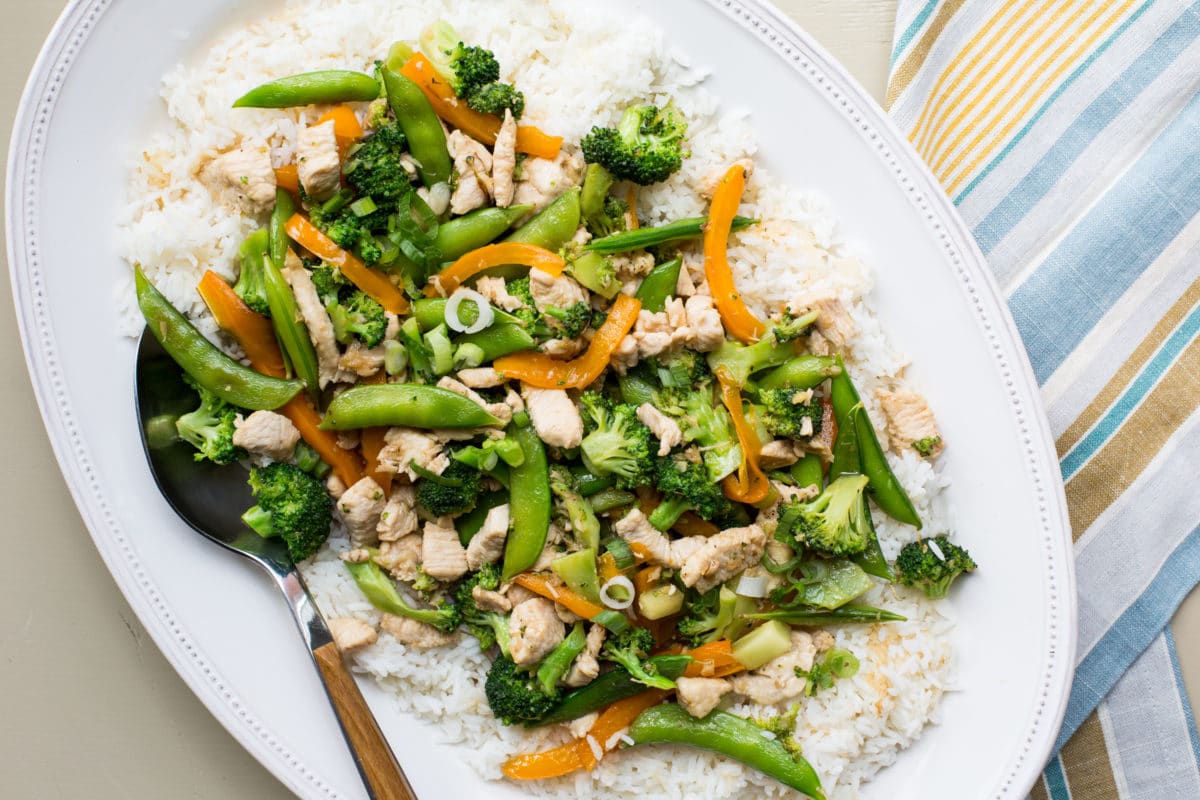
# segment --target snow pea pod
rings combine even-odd
[[[534,348],[536,343],[530,334],[520,324],[498,323],[485,330],[476,333],[461,335],[455,339],[455,345],[476,344],[483,352],[483,363],[489,362],[508,354]]]
[[[842,374],[843,368],[838,357],[826,356],[804,355],[793,359],[770,371],[761,379],[757,381],[757,385],[764,389],[793,388],[801,391],[818,386],[824,379]]]
[[[675,294],[682,262],[681,258],[675,258],[657,265],[645,277],[635,293],[635,297],[642,302],[642,309],[657,313],[663,310],[667,298]]]
[[[580,187],[573,187],[565,192],[510,235],[504,241],[535,245],[551,251],[556,251],[568,242],[577,232],[580,222]]]
[[[619,253],[684,240],[698,238],[703,235],[707,217],[693,217],[681,219],[658,227],[645,227],[620,232],[592,240],[583,249],[604,253]],[[755,224],[759,220],[738,216],[734,216],[730,230],[735,232]]]
[[[283,271],[290,239],[286,231],[286,223],[296,212],[296,205],[290,193],[282,189],[277,189],[275,206],[272,211],[269,224],[269,251],[271,259],[277,269]]]
[[[257,372],[231,359],[209,341],[154,287],[138,265],[134,269],[137,300],[150,332],[161,344],[166,351],[198,384],[233,405],[254,410],[273,410],[287,403],[303,388],[299,382],[270,377]]]
[[[806,626],[820,626],[829,624],[868,623],[898,621],[907,621],[906,617],[883,609],[859,605],[846,605],[834,610],[808,610],[784,609],[767,612],[748,614],[747,618],[759,620],[778,620],[791,625]]]
[[[626,669],[617,668],[600,676],[588,684],[566,695],[549,714],[536,722],[527,724],[527,728],[572,721],[623,699],[645,691],[647,686],[636,681]],[[657,673],[674,680],[682,675],[694,658],[687,655],[655,656],[647,660],[654,666]]]
[[[619,386],[623,401],[636,406],[646,403],[654,404],[654,399],[656,391],[652,383],[636,373],[631,372],[619,377]]]
[[[304,383],[311,398],[316,402],[320,392],[318,358],[307,328],[302,321],[293,292],[280,270],[270,257],[262,257],[262,268],[264,289],[272,323],[284,353],[296,376]]]
[[[833,447],[833,459],[830,467],[829,478],[831,482],[844,474],[857,474],[862,472],[856,421],[862,410],[862,406],[861,402],[850,409],[839,425],[836,438]]]
[[[418,165],[418,172],[423,184],[428,187],[449,181],[452,173],[452,163],[449,153],[445,133],[427,97],[418,85],[410,79],[385,66],[380,71],[383,81],[387,99],[408,142],[410,153]]]
[[[867,427],[871,428],[860,401],[849,409],[839,425],[837,436],[833,448],[833,461],[830,467],[829,478],[830,482],[845,474],[863,474],[861,454],[861,443],[860,426],[864,420]],[[894,580],[894,574],[890,565],[883,553],[874,528],[873,518],[866,495],[858,500],[861,504],[860,515],[868,527],[868,544],[864,551],[851,557],[854,562],[869,574],[890,581]]]
[[[330,404],[320,427],[326,430],[345,430],[381,426],[402,426],[426,429],[443,428],[468,428],[494,426],[501,422],[472,400],[436,386],[394,383],[355,386],[339,394]]]
[[[794,755],[777,739],[766,738],[762,728],[750,721],[719,710],[699,719],[692,717],[677,704],[667,703],[648,708],[634,722],[627,733],[635,744],[680,744],[716,753],[738,761],[816,800],[825,800],[818,776],[810,764],[798,753]]]
[[[535,432],[527,414],[522,412],[515,415],[508,435],[519,443],[525,456],[522,465],[512,468],[510,479],[511,507],[519,511],[513,515],[503,559],[502,580],[509,580],[533,566],[537,561],[544,547],[549,527],[552,506],[547,455],[543,444]]]
[[[321,70],[289,76],[266,83],[252,89],[233,103],[234,108],[284,108],[314,104],[341,103],[356,101],[371,101],[380,95],[380,84],[368,75],[350,70]]]
[[[437,233],[437,243],[443,261],[454,261],[469,252],[491,243],[532,210],[532,205],[514,205],[507,208],[482,208],[448,221],[439,225]]]
[[[422,330],[431,330],[445,323],[445,316],[446,298],[420,298],[413,303],[413,314]],[[459,310],[459,318],[467,325],[474,323],[478,313],[474,304],[468,302],[460,305]],[[495,319],[495,324],[503,324],[520,325],[521,321],[516,317],[500,309],[493,307]]]
[[[815,485],[819,489],[823,488],[824,473],[820,457],[811,453],[806,455],[791,467],[789,471],[798,486],[803,487]]]
[[[922,524],[913,504],[891,468],[872,424],[865,412],[858,415],[853,424],[857,435],[862,471],[869,478],[869,490],[877,505],[892,518],[920,529]],[[839,355],[836,360],[843,369],[839,375],[834,376],[831,382],[831,400],[839,431],[845,426],[849,413],[861,400],[842,363]]]

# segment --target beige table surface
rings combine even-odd
[[[0,384],[0,504],[6,511],[5,536],[21,555],[10,562],[0,586],[0,738],[0,797],[34,800],[61,798],[100,800],[211,798],[284,798],[290,794],[240,748],[191,693],[152,643],[105,569],[73,505],[49,449],[27,377],[11,305],[9,281],[4,281],[0,299],[0,374],[12,376]],[[883,94],[896,0],[779,0],[779,4],[843,61],[876,98]],[[62,0],[2,0],[5,24],[0,29],[0,140],[6,143],[23,83],[42,41],[63,4]],[[1200,692],[1200,601],[1193,595],[1173,623],[1191,697]]]

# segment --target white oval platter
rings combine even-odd
[[[1016,331],[984,261],[956,213],[896,128],[839,65],[780,12],[758,0],[621,1],[668,29],[675,45],[712,67],[711,90],[754,115],[764,160],[778,176],[828,196],[848,235],[871,250],[881,323],[912,361],[951,446],[944,457],[960,534],[984,568],[955,594],[961,690],[945,697],[940,722],[865,788],[867,798],[1024,799],[1049,753],[1064,711],[1074,659],[1075,601],[1069,530],[1053,444]],[[307,798],[359,798],[365,796],[284,604],[250,566],[201,540],[176,519],[157,493],[142,456],[133,410],[133,342],[117,337],[118,306],[113,287],[128,273],[113,244],[129,152],[157,99],[160,75],[197,50],[220,27],[255,10],[233,0],[73,0],[51,33],[29,80],[14,128],[8,167],[6,226],[12,282],[28,366],[56,456],[82,516],[117,583],[162,651],[209,709],[248,750],[297,794]],[[395,712],[380,691],[362,684],[422,797],[521,797],[517,787],[481,783],[456,761],[453,747],[435,744],[436,731]],[[913,308],[938,309],[934,317],[905,312]]]

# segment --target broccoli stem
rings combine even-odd
[[[270,538],[276,535],[270,512],[266,511],[260,505],[255,505],[249,509],[241,516],[244,523],[261,536],[265,538]]]
[[[685,498],[676,496],[668,496],[661,502],[648,517],[651,524],[657,529],[663,531],[669,530],[677,521],[681,515],[691,508],[690,504]]]
[[[576,623],[570,634],[559,643],[543,661],[537,670],[536,677],[544,693],[551,696],[557,692],[557,685],[561,677],[566,674],[574,660],[586,648],[586,638],[583,623]]]

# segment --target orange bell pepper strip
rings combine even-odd
[[[365,133],[353,109],[346,105],[339,105],[322,115],[313,125],[319,125],[333,120],[335,137],[341,140],[345,140],[349,144],[364,137]]]
[[[558,777],[583,769],[592,770],[597,762],[595,756],[585,740],[573,740],[565,744],[547,751],[518,755],[508,760],[502,767],[502,771],[507,777],[517,780],[537,780]]]
[[[608,365],[613,353],[636,322],[642,304],[637,299],[620,293],[608,312],[607,319],[597,331],[584,354],[570,361],[557,360],[543,353],[527,351],[502,357],[494,362],[493,367],[507,379],[520,380],[540,388],[554,389],[565,388],[583,388],[594,382]]]
[[[710,537],[720,532],[720,528],[711,522],[703,519],[692,512],[686,512],[680,516],[672,527],[677,532],[685,536],[697,536]]]
[[[757,433],[745,417],[740,390],[732,376],[725,367],[717,367],[717,377],[721,389],[722,399],[732,418],[742,451],[742,459],[737,471],[724,479],[722,484],[725,495],[735,501],[750,504],[759,502],[766,498],[772,488],[759,463],[761,448]]]
[[[406,314],[409,310],[409,303],[400,290],[382,273],[367,267],[355,256],[339,247],[306,218],[299,214],[294,214],[285,225],[288,235],[301,246],[326,262],[338,267],[344,277],[390,312],[396,314]]]
[[[294,163],[279,167],[274,170],[277,186],[296,195],[299,191],[298,165]]]
[[[414,53],[401,69],[401,73],[416,83],[426,95],[437,115],[451,125],[477,140],[489,146],[494,144],[502,123],[500,118],[473,110],[463,101],[456,97],[452,88],[440,75],[429,60],[420,53]],[[562,137],[548,135],[534,126],[518,125],[516,151],[551,160],[558,155],[563,141]]]
[[[727,332],[745,344],[754,343],[766,333],[768,327],[750,312],[736,288],[727,255],[727,241],[745,186],[745,169],[736,163],[726,173],[715,191],[704,230],[703,247],[705,262],[705,272],[710,291]]]
[[[385,445],[385,437],[388,427],[372,427],[363,429],[360,433],[360,448],[365,464],[364,472],[376,482],[380,487],[386,497],[390,492],[394,474],[379,468],[379,454]],[[367,384],[378,384],[386,382],[386,373],[380,371],[369,377],[363,379],[360,383]]]
[[[531,573],[524,573],[514,577],[513,582],[537,594],[561,605],[576,614],[590,620],[605,611],[605,608],[590,601],[565,586],[554,583],[547,577]]]
[[[660,703],[670,694],[670,690],[650,689],[611,704],[600,715],[590,728],[587,735],[595,741],[603,751],[607,752],[615,747],[617,743],[608,744],[613,736],[631,725],[643,711]]]
[[[626,201],[629,210],[629,214],[628,218],[629,222],[628,228],[631,230],[639,230],[640,224],[637,213],[636,200],[636,190],[634,184],[631,183],[627,188],[626,197]]]
[[[733,656],[731,642],[727,639],[721,639],[684,652],[693,657],[693,662],[686,667],[684,677],[725,677],[745,670],[744,666]]]
[[[488,245],[466,253],[449,266],[431,277],[425,289],[426,297],[447,297],[467,281],[484,270],[506,264],[517,264],[539,269],[555,277],[560,276],[565,268],[565,260],[556,253],[541,247],[524,243],[508,242]]]
[[[284,362],[270,320],[248,308],[225,281],[211,270],[206,272],[199,283],[198,290],[220,327],[233,335],[238,341],[254,369],[274,377],[284,377],[285,371]],[[334,473],[348,488],[362,478],[361,464],[354,453],[339,447],[334,433],[320,429],[321,416],[306,396],[298,395],[278,410],[296,426],[304,440],[330,465]]]

